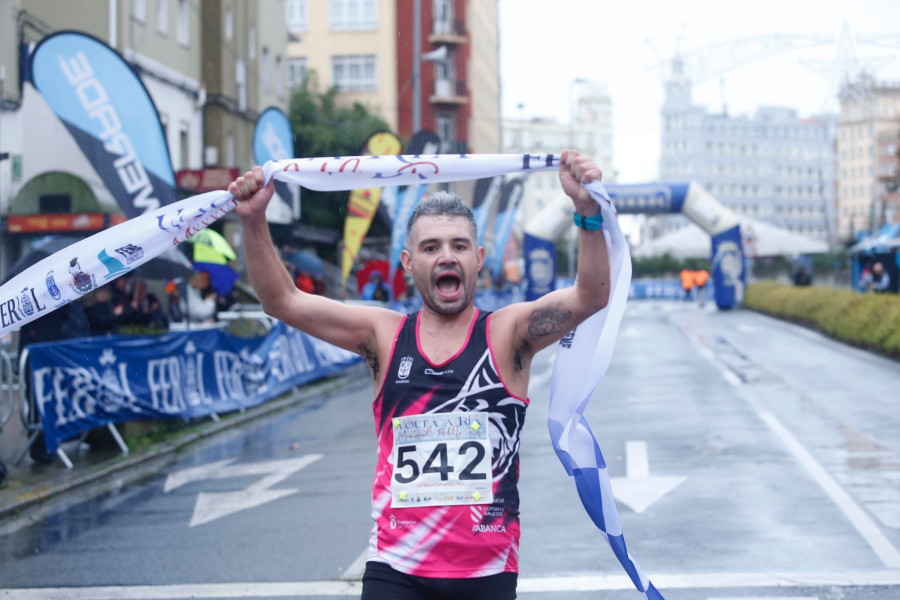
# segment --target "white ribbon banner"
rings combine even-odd
[[[631,272],[629,249],[616,219],[615,209],[601,183],[595,181],[586,187],[603,211],[603,226],[610,257],[611,293],[607,307],[584,322],[561,342],[552,378],[549,426],[554,449],[575,483],[588,514],[605,535],[613,551],[643,596],[651,600],[663,598],[633,561],[626,550],[606,468],[599,446],[583,415],[587,402],[608,368],[628,294]],[[154,258],[191,237],[232,210],[237,204],[229,191],[216,191],[188,198],[137,217],[74,244],[25,270],[0,287],[0,336],[82,296]],[[274,179],[320,191],[331,191],[450,182],[559,168],[558,154],[521,154],[517,155],[427,155],[332,157],[269,161],[263,166],[266,180]]]

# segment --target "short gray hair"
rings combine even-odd
[[[422,200],[415,209],[408,220],[406,230],[406,236],[408,240],[414,225],[420,216],[434,216],[463,217],[469,222],[474,240],[477,240],[477,228],[473,213],[462,201],[457,194],[445,191],[433,192],[429,197]]]

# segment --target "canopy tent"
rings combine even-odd
[[[745,254],[751,257],[768,257],[772,256],[825,253],[829,250],[827,242],[788,231],[768,223],[753,219],[743,218],[740,222],[742,236],[744,240]],[[693,223],[683,228],[633,247],[633,256],[638,259],[668,254],[678,259],[693,258],[709,258],[711,253],[711,240],[710,235]]]
[[[878,252],[890,252],[891,250],[900,248],[900,223],[884,225],[877,235],[871,236],[862,240],[849,249],[849,254],[854,254]]]

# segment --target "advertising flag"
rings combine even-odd
[[[522,179],[518,178],[506,182],[503,186],[495,222],[494,243],[493,252],[490,258],[491,273],[495,278],[499,276],[503,268],[505,251],[517,209],[524,190]]]
[[[472,210],[475,220],[478,238],[477,245],[482,246],[485,232],[491,213],[493,204],[500,192],[503,181],[503,176],[488,178],[483,178],[476,181],[473,197],[473,206]]]
[[[42,39],[31,55],[30,70],[33,84],[72,135],[128,218],[150,212],[177,200],[174,174],[166,141],[157,110],[148,92],[137,75],[118,53],[100,40],[80,32],[60,32]]]
[[[342,262],[342,283],[346,282],[369,227],[378,207],[382,191],[382,187],[361,189],[353,189],[350,193],[347,217],[345,221],[344,236],[344,246]],[[399,155],[402,148],[401,142],[394,134],[387,132],[381,132],[373,135],[367,142],[362,155],[378,156],[383,155]],[[357,171],[360,160],[346,162],[340,169],[341,173],[346,170],[352,173]]]
[[[290,122],[286,114],[280,109],[276,107],[269,107],[260,114],[255,126],[253,140],[253,153],[255,164],[262,165],[271,160],[280,160],[292,158],[294,154],[293,134]],[[275,186],[279,201],[271,201],[266,213],[268,222],[287,223],[300,218],[300,203],[299,188],[290,186],[284,182],[276,181]]]
[[[394,281],[394,273],[399,264],[402,250],[405,245],[406,231],[406,226],[410,216],[424,195],[426,190],[425,185],[412,185],[404,188],[398,192],[393,214],[390,258],[389,281]],[[419,130],[412,138],[407,149],[407,154],[418,155],[436,155],[440,147],[440,138],[433,132],[429,130]]]

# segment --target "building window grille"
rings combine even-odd
[[[373,91],[377,89],[377,78],[376,59],[375,55],[349,55],[332,57],[332,83],[337,86],[343,91]]]
[[[377,0],[330,0],[330,26],[332,30],[357,30],[374,29],[377,25]]]

